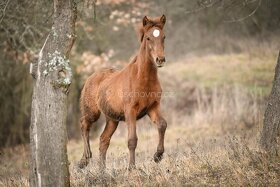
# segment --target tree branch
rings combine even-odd
[[[225,20],[224,22],[229,23],[236,22],[240,22],[245,20],[246,19],[247,19],[255,14],[259,8],[262,2],[262,0],[259,0],[257,7],[249,14],[246,16],[241,18],[229,20]],[[248,5],[248,3],[244,5],[244,6]]]
[[[11,0],[7,0],[7,1],[2,12],[2,16],[0,20],[0,25],[2,21],[5,16],[6,9],[10,1]]]

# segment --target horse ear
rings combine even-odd
[[[164,26],[166,22],[166,16],[164,15],[162,15],[160,19],[160,21]]]
[[[146,26],[149,21],[149,20],[146,15],[143,19],[143,26]]]

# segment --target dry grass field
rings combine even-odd
[[[265,100],[270,91],[278,50],[267,47],[240,53],[218,55],[190,56],[182,60],[170,63],[160,71],[163,87],[167,93],[163,99],[163,110],[169,125],[166,134],[166,150],[163,160],[158,164],[154,163],[152,157],[156,149],[157,141],[157,129],[145,118],[138,122],[138,146],[136,152],[136,160],[137,168],[131,171],[127,171],[128,150],[126,140],[126,124],[121,123],[112,138],[107,155],[107,168],[105,174],[100,173],[97,166],[98,156],[98,138],[91,138],[91,146],[93,154],[92,160],[88,167],[82,170],[77,167],[77,163],[82,155],[83,147],[81,139],[77,140],[70,140],[68,144],[68,156],[70,163],[71,186],[201,186],[280,186],[280,157],[273,158],[261,151],[258,145],[260,131],[262,127],[263,115],[265,107]],[[27,144],[13,148],[1,150],[0,161],[0,186],[28,186],[28,162],[29,150]]]

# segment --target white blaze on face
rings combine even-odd
[[[156,28],[153,32],[153,36],[156,37],[158,37],[160,35],[160,31],[157,29]]]

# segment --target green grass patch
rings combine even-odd
[[[229,86],[233,86],[237,85],[243,87],[251,93],[261,94],[261,95],[265,96],[269,94],[271,89],[274,73],[274,69],[276,62],[276,58],[277,54],[273,54],[273,53],[261,56],[252,55],[245,53],[243,54],[212,55],[201,57],[196,57],[191,59],[187,59],[183,62],[174,63],[171,68],[178,73],[179,79],[183,81],[191,82],[201,87],[211,88],[225,85]]]

